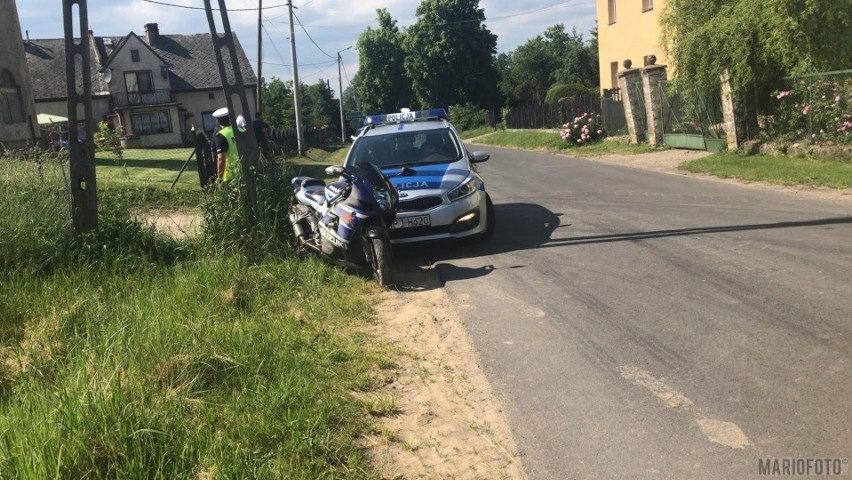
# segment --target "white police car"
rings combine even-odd
[[[365,127],[356,137],[344,163],[346,168],[365,162],[375,163],[388,176],[400,193],[396,219],[390,227],[391,242],[396,244],[447,239],[468,238],[486,242],[493,235],[495,223],[494,207],[483,182],[473,165],[488,160],[490,155],[484,151],[468,152],[442,108],[415,112],[404,110],[399,113],[369,116],[365,121]]]

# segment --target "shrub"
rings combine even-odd
[[[262,172],[257,175],[257,191],[258,205],[256,216],[251,210],[245,189],[223,184],[212,185],[201,206],[203,213],[205,238],[211,247],[229,252],[243,251],[252,262],[271,254],[292,254],[292,231],[289,221],[289,211],[292,200],[292,191],[289,181],[290,176],[288,169],[278,164],[267,164]]]
[[[593,114],[585,113],[582,115],[574,118],[573,122],[564,124],[560,134],[562,139],[566,141],[570,146],[580,146],[599,141],[606,137],[602,126],[599,114]]]
[[[450,113],[453,124],[459,131],[471,130],[480,127],[488,126],[488,111],[478,108],[472,104],[468,103],[463,105],[455,105],[450,107]]]
[[[808,141],[814,144],[852,144],[852,78],[840,79],[821,78],[816,80],[810,79],[800,79],[793,82],[789,89],[773,92],[771,99],[774,103],[772,113],[767,119],[766,132],[769,137],[791,141]]]
[[[575,97],[596,93],[596,91],[578,83],[572,83],[570,84],[555,84],[548,90],[545,101],[548,104],[555,104],[566,98]]]

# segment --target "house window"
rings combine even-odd
[[[26,115],[24,111],[24,103],[20,88],[16,83],[12,74],[9,70],[3,70],[0,74],[0,115],[4,124],[9,124],[22,123],[26,122]]]
[[[140,57],[139,50],[137,50],[133,49],[135,50],[130,50],[131,58],[132,62],[140,62]]]
[[[171,118],[169,112],[167,111],[161,111],[132,113],[130,115],[133,133],[141,135],[151,134],[170,133],[172,132]]]
[[[125,72],[125,79],[126,87],[128,93],[150,93],[154,92],[153,85],[152,75],[151,71],[139,71],[135,72]]]
[[[616,17],[616,1],[618,0],[608,0],[608,12],[609,24],[613,24],[616,23],[617,18]]]
[[[619,88],[617,73],[618,71],[618,62],[611,62],[610,64],[611,76],[611,87],[614,88]]]
[[[648,11],[653,9],[654,5],[654,1],[652,0],[642,0],[642,5],[643,11]]]
[[[211,100],[215,100],[215,92],[208,92],[208,99]]]

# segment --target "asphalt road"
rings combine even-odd
[[[622,478],[745,478],[759,475],[759,460],[778,457],[852,458],[852,202],[816,200],[792,193],[768,191],[683,176],[650,172],[558,156],[492,148],[492,157],[481,169],[496,208],[498,226],[491,244],[478,247],[444,246],[398,252],[411,264],[435,265],[473,340],[486,373],[505,408],[529,479]]]

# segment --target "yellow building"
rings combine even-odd
[[[632,68],[640,68],[648,64],[649,56],[655,55],[657,64],[667,65],[668,61],[661,45],[660,14],[667,0],[596,0],[599,35],[599,51],[600,85],[601,89],[618,88],[616,73],[624,69],[623,62],[627,59],[632,60]]]

